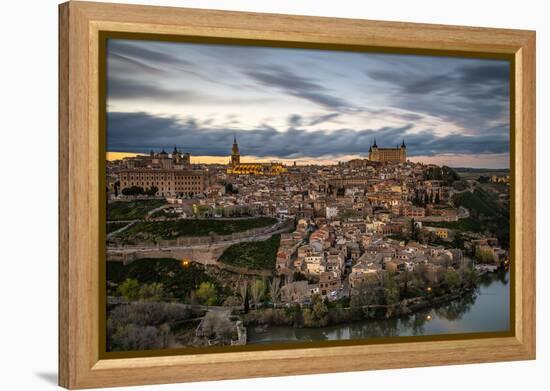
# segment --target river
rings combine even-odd
[[[248,327],[248,344],[255,344],[333,340],[364,339],[382,337],[410,336],[508,331],[510,326],[509,318],[510,310],[510,300],[509,273],[502,272],[486,276],[482,278],[475,293],[435,308],[423,310],[410,315],[391,319],[362,321],[319,328],[297,328],[285,326],[274,326],[261,331],[253,327]]]

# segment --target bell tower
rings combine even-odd
[[[240,155],[238,146],[236,138],[236,136],[234,136],[234,141],[232,146],[231,155],[231,160],[230,164],[234,167],[240,164]]]
[[[378,161],[380,160],[378,146],[376,142],[376,139],[374,139],[374,143],[373,144],[369,149],[369,160],[374,161]]]

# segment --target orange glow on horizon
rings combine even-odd
[[[108,152],[107,151],[106,156],[107,161],[111,161],[120,160],[124,158],[140,156],[144,156],[145,154],[140,153],[122,152]]]
[[[507,168],[509,167],[509,154],[476,155],[472,162],[472,156],[460,154],[443,154],[435,156],[411,156],[406,159],[412,162],[427,164],[446,165],[452,167]],[[252,156],[241,156],[241,163],[263,163],[276,162],[281,163],[287,166],[292,166],[295,161],[298,166],[311,165],[335,165],[339,162],[345,162],[356,159],[367,159],[367,156],[357,155],[327,156],[319,158],[308,157],[300,158],[279,158],[274,156],[262,157]],[[219,164],[224,165],[228,164],[230,160],[230,156],[212,156],[208,155],[200,156],[195,156],[191,155],[191,164]],[[148,155],[143,153],[121,152],[106,152],[108,162],[125,158]]]

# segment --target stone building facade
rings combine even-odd
[[[375,140],[373,145],[369,149],[369,160],[379,162],[406,162],[406,146],[403,139],[401,146],[393,148],[379,148]]]
[[[170,154],[164,151],[157,153],[152,152],[148,155],[142,155],[131,158],[124,159],[122,164],[117,173],[121,191],[134,186],[140,187],[146,190],[154,187],[158,188],[157,196],[170,197],[191,196],[195,194],[204,192],[209,185],[209,174],[207,170],[201,169],[193,169],[190,160],[190,153],[183,154],[174,146],[174,151]]]

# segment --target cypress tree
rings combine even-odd
[[[245,295],[244,302],[244,313],[248,313],[249,311],[249,293],[247,288]]]

